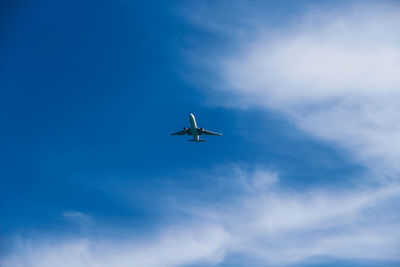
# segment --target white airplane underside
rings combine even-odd
[[[207,135],[211,136],[213,135],[220,136],[223,134],[206,130],[203,128],[201,128],[197,127],[196,119],[195,118],[193,114],[190,114],[189,117],[190,124],[190,128],[188,128],[184,127],[183,130],[175,133],[170,134],[173,135],[192,135],[193,139],[191,140],[187,140],[190,142],[206,142],[206,140],[202,139],[199,138],[200,135]]]

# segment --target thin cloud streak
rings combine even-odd
[[[91,216],[87,214],[77,211],[67,211],[63,213],[62,214],[63,219],[64,219],[72,223],[79,225],[83,227],[87,227],[92,225],[93,224],[93,220]]]

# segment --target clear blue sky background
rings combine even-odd
[[[180,75],[190,68],[185,60],[183,51],[201,46],[215,52],[221,50],[227,40],[190,25],[176,12],[183,3],[178,1],[41,1],[3,1],[0,5],[0,163],[0,241],[1,257],[5,258],[11,253],[15,236],[34,240],[54,236],[103,238],[109,236],[113,239],[124,236],[125,231],[139,235],[156,232],[167,221],[171,220],[169,202],[164,202],[165,198],[176,197],[177,201],[184,201],[187,190],[208,203],[222,200],[236,194],[222,185],[216,190],[212,180],[203,175],[219,167],[237,164],[251,170],[260,166],[279,171],[281,185],[300,192],[314,187],[346,184],[346,178],[363,172],[363,168],[347,157],[344,152],[303,133],[277,113],[253,108],[243,110],[209,105],[205,93]],[[224,133],[223,137],[209,137],[207,143],[194,144],[186,141],[189,137],[175,137],[168,134],[188,126],[188,113],[195,113],[199,126]],[[304,2],[276,1],[265,5],[273,9],[277,24],[296,14]],[[86,214],[95,222],[93,227],[85,228],[66,220],[64,215],[68,210]],[[328,260],[320,266],[356,266],[354,261]],[[359,266],[375,266],[374,261],[358,262]],[[220,266],[229,266],[229,257]]]

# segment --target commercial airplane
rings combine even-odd
[[[223,135],[221,133],[217,133],[206,130],[203,128],[198,128],[197,125],[196,120],[193,114],[190,114],[189,117],[190,124],[190,128],[188,128],[184,127],[183,130],[175,133],[170,134],[173,135],[192,135],[194,139],[190,140],[187,141],[191,142],[206,142],[206,140],[200,139],[199,136],[203,134],[206,135],[215,135],[219,136]]]

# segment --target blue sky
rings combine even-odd
[[[2,130],[0,134],[0,262],[5,266],[340,266],[398,266],[400,262],[399,196],[400,192],[398,161],[400,157],[398,120],[400,41],[397,32],[400,22],[396,15],[400,8],[396,2],[349,1],[218,1],[141,3],[122,1],[19,1],[0,4],[0,105]],[[208,142],[195,144],[168,134],[188,126],[188,113],[195,113],[199,127],[224,133],[223,137],[208,137]]]

